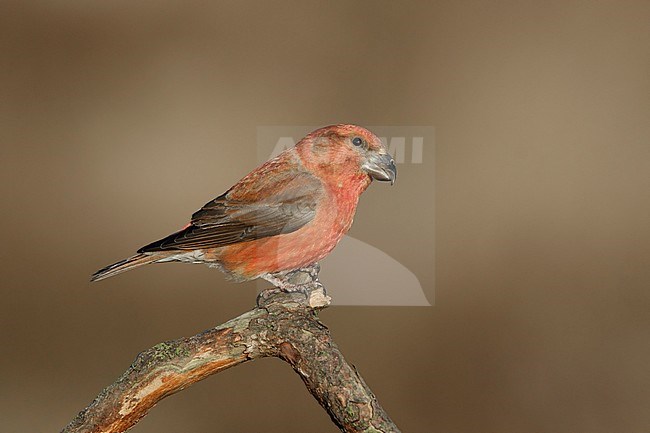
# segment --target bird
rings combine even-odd
[[[140,248],[135,255],[100,269],[91,276],[91,281],[99,281],[148,264],[170,262],[200,263],[220,269],[232,280],[244,281],[262,278],[277,286],[281,276],[290,271],[313,265],[329,254],[351,227],[360,196],[374,180],[394,183],[397,175],[395,161],[379,138],[369,130],[354,124],[338,124],[320,128],[308,134],[297,143],[256,168],[224,193],[207,203],[192,215],[190,222],[179,231]]]

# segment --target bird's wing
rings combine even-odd
[[[237,243],[293,232],[311,221],[315,217],[317,203],[323,193],[322,182],[308,172],[274,173],[270,176],[249,176],[221,196],[209,202],[192,216],[191,224],[182,230],[158,241],[152,243],[140,249],[138,253],[171,250],[189,250],[220,247]]]

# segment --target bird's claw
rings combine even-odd
[[[258,304],[262,301],[266,301],[272,296],[282,292],[289,293],[300,293],[304,294],[306,300],[309,300],[313,291],[320,289],[325,295],[325,289],[318,279],[318,274],[320,270],[320,266],[317,262],[313,264],[299,269],[271,274],[267,274],[261,277],[268,281],[276,287],[268,289],[261,292],[258,296]]]

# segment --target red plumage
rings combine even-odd
[[[393,182],[396,175],[394,162],[379,139],[367,129],[353,125],[334,125],[311,132],[295,146],[255,169],[222,195],[208,203],[193,215],[190,224],[180,231],[140,249],[137,255],[104,268],[93,275],[91,281],[100,280],[148,263],[172,261],[203,263],[218,267],[235,279],[246,280],[300,268],[318,262],[332,250],[351,226],[360,195],[374,179]]]

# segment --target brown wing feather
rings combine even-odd
[[[141,248],[138,253],[168,250],[191,250],[205,248],[214,248],[295,231],[309,222],[314,218],[318,201],[322,192],[322,184],[317,178],[306,172],[291,172],[282,175],[249,177],[242,180],[247,188],[242,188],[240,183],[224,194],[208,203],[193,215],[191,223],[188,227],[165,238]]]

